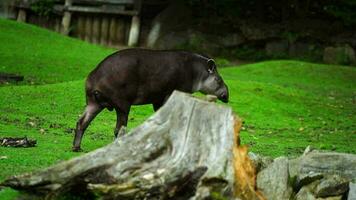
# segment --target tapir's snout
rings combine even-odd
[[[225,103],[228,103],[229,99],[229,94],[227,86],[225,86],[224,90],[218,97],[218,99]]]
[[[225,103],[228,103],[229,99],[228,94],[226,93],[224,93],[218,97],[218,99]]]

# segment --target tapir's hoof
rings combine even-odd
[[[115,138],[119,138],[125,135],[126,133],[126,127],[124,126],[123,125],[115,136]]]
[[[73,145],[72,150],[74,152],[81,152],[83,150],[79,147],[74,147]]]

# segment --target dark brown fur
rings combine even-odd
[[[194,89],[194,84],[205,76],[213,75],[207,72],[209,67],[208,62],[209,58],[197,54],[181,51],[162,51],[139,49],[128,49],[114,53],[103,60],[89,75],[86,82],[86,90],[87,106],[83,116],[78,120],[73,147],[74,152],[80,150],[80,145],[81,139],[85,130],[94,117],[105,108],[111,110],[115,109],[117,116],[117,122],[115,132],[116,137],[121,126],[126,126],[127,120],[131,105],[153,104],[155,111],[160,108],[171,93],[175,90],[192,93]],[[226,88],[225,94],[221,94],[219,98],[224,101],[228,99],[227,85],[223,84]],[[216,76],[222,80],[220,76],[216,72]]]

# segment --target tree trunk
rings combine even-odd
[[[136,15],[132,17],[130,30],[129,35],[128,42],[128,46],[133,47],[131,46],[136,46],[138,45],[140,29],[140,17]]]
[[[87,199],[92,198],[94,194],[104,199],[206,199],[212,196],[218,196],[233,199],[237,197],[244,199],[263,199],[255,190],[255,172],[251,163],[246,155],[247,149],[239,146],[239,133],[241,122],[233,113],[231,108],[204,101],[180,92],[174,92],[164,106],[142,124],[113,143],[82,156],[58,164],[35,173],[12,177],[6,180],[2,185],[29,192],[33,194],[40,194],[46,198],[57,198],[67,193]]]
[[[72,15],[71,12],[68,11],[68,7],[72,5],[72,0],[66,0],[65,2],[65,6],[66,10],[64,12],[62,20],[62,34],[67,35],[69,35],[70,30],[71,20]]]
[[[18,12],[17,20],[18,22],[22,22],[25,23],[27,19],[27,13],[25,9],[20,9]]]

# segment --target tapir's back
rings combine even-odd
[[[114,94],[118,98],[127,98],[127,100],[134,104],[140,104],[149,103],[159,97],[167,95],[176,89],[188,92],[190,92],[192,85],[192,67],[189,63],[194,58],[194,54],[181,51],[166,51],[139,49],[129,49],[119,51],[109,56],[102,61],[95,70],[92,71],[88,77],[87,84],[87,90],[99,90],[110,95]]]

